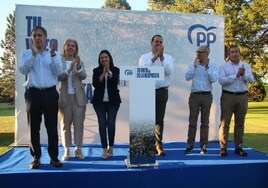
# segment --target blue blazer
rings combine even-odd
[[[119,68],[115,67],[114,67],[110,69],[113,75],[112,78],[107,77],[107,89],[108,93],[109,101],[112,105],[120,104],[121,102],[121,100],[118,87],[119,79],[119,75],[120,71]],[[92,80],[93,82],[92,84],[95,89],[94,88],[94,92],[93,97],[91,103],[94,105],[102,104],[104,95],[105,87],[105,83],[104,79],[101,83],[99,80],[100,75],[102,74],[103,70],[102,66],[96,67],[98,68],[93,69],[93,76]]]

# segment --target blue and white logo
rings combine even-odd
[[[133,75],[133,70],[127,69],[125,71],[125,75],[129,76]]]
[[[216,27],[210,27],[206,28],[204,25],[198,24],[194,24],[196,25],[192,25],[188,30],[188,39],[192,45],[193,43],[193,38],[195,38],[196,38],[196,42],[197,46],[199,46],[203,44],[208,46],[209,48],[212,43],[215,43],[216,39],[216,35],[213,31],[212,33],[211,30],[216,29],[218,28]],[[196,35],[195,37],[193,35],[192,37],[193,30],[194,31],[197,30]]]

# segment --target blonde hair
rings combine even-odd
[[[79,55],[78,54],[78,52],[79,50],[77,41],[74,39],[68,38],[70,39],[65,40],[63,44],[62,51],[62,53],[61,54],[63,58],[66,58],[66,54],[65,49],[64,49],[66,45],[70,42],[74,42],[76,47],[76,51],[74,55],[75,56]]]

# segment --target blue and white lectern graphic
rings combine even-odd
[[[135,167],[153,165],[157,165],[156,161],[155,150],[155,80],[164,80],[164,71],[163,67],[133,67],[120,67],[120,80],[129,80],[129,120],[130,126],[129,145],[130,149],[128,159],[126,159],[126,163],[128,167]]]

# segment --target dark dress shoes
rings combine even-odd
[[[51,158],[50,163],[50,164],[56,167],[62,167],[63,165],[61,161],[57,159],[56,160],[52,160]]]
[[[41,164],[39,159],[35,159],[30,163],[29,167],[30,165],[30,169],[38,169],[40,165]]]
[[[235,153],[239,155],[240,156],[246,157],[248,155],[247,152],[246,152],[240,147],[239,147],[235,149]]]
[[[188,146],[185,150],[185,154],[190,154],[192,151],[194,147],[193,145],[188,145]]]

